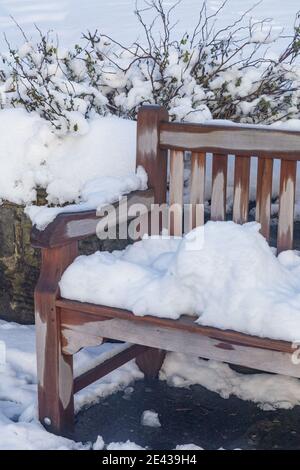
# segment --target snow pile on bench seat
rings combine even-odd
[[[203,227],[199,227],[183,238],[147,238],[128,247],[123,251],[109,252],[98,252],[90,256],[79,256],[65,272],[60,283],[61,293],[64,298],[85,302],[127,309],[140,316],[149,315],[174,319],[178,319],[182,314],[197,315],[199,324],[234,330],[258,336],[294,341],[300,339],[300,258],[296,252],[288,251],[281,253],[277,258],[259,231],[260,225],[254,222],[242,226],[231,222],[209,222]],[[204,239],[203,248],[196,242]]]

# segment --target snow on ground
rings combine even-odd
[[[83,444],[50,434],[41,425],[37,420],[35,337],[34,327],[0,321],[0,344],[5,344],[6,356],[0,355],[0,449],[12,450],[21,449],[27,450],[68,449],[86,450],[92,448],[100,451],[106,446],[107,450],[136,449],[136,444],[129,441],[122,443],[105,443],[100,435],[94,444],[89,443]],[[242,399],[255,401],[265,410],[277,408],[290,408],[300,404],[300,382],[295,379],[267,374],[241,375],[231,370],[227,365],[211,361],[206,361],[193,357],[169,353],[161,371],[161,380],[167,380],[171,386],[186,387],[193,384],[199,384],[217,393],[224,398],[235,395]],[[130,362],[75,395],[76,410],[96,402],[102,397],[105,397],[119,390],[123,390],[135,381],[142,378],[142,374],[137,368],[134,362]],[[119,349],[125,346],[106,344],[97,348],[89,348],[75,355],[75,374],[81,372],[94,365],[110,355],[115,348]]]
[[[68,299],[127,309],[139,316],[150,315],[173,319],[177,319],[183,314],[198,315],[198,324],[230,329],[258,336],[291,341],[298,341],[300,337],[300,256],[296,252],[288,251],[281,253],[278,258],[259,231],[260,225],[255,222],[239,225],[232,222],[207,222],[204,227],[199,227],[182,238],[150,237],[138,242],[122,251],[110,252],[98,252],[89,256],[79,256],[64,273],[60,285],[61,295]]]
[[[95,255],[76,264],[94,264],[95,271],[100,258],[102,269],[116,278],[114,265],[126,270],[126,274],[139,283],[151,281],[146,290],[148,297],[131,299],[140,313],[153,307],[152,301],[163,287],[177,289],[176,276],[180,278],[180,287],[184,291],[174,310],[178,315],[187,309],[200,314],[204,304],[207,308],[199,321],[212,324],[217,313],[219,326],[238,329],[255,334],[262,334],[268,329],[268,336],[294,338],[299,324],[299,257],[291,252],[283,254],[277,261],[253,226],[234,228],[231,224],[216,232],[208,224],[209,238],[206,254],[185,252],[185,241],[176,240],[152,244],[151,240],[147,240],[126,251],[126,255]],[[49,204],[79,203],[82,210],[89,209],[117,200],[119,196],[129,191],[147,187],[144,172],[135,173],[135,159],[136,123],[114,118],[94,118],[77,137],[71,135],[62,139],[52,133],[46,123],[33,113],[29,115],[23,110],[6,110],[0,112],[0,199],[29,205],[36,199],[36,187],[46,187]],[[0,321],[0,340],[6,345],[6,362],[0,363],[0,449],[87,449],[91,447],[49,434],[37,421],[36,404],[36,371],[34,328]],[[34,23],[44,30],[53,29],[63,45],[71,45],[77,42],[81,31],[97,29],[129,44],[139,33],[133,12],[135,0],[119,0],[113,8],[111,0],[87,0],[53,0],[46,2],[35,0],[0,0],[0,28],[14,45],[20,44],[21,35],[10,17],[11,14],[30,37],[34,33]],[[173,354],[168,354],[160,377],[175,386],[187,386],[193,383],[201,384],[226,398],[232,394],[246,400],[253,400],[265,409],[281,407],[288,408],[299,404],[300,384],[296,379],[265,374],[245,376],[232,371],[227,365]],[[134,363],[129,363],[76,395],[76,410],[91,404],[108,395],[126,387],[142,377]],[[275,34],[285,27],[285,33],[291,33],[297,6],[295,0],[265,0],[250,14],[259,20],[272,15]],[[105,345],[98,348],[90,348],[78,353],[74,369],[78,372],[95,365],[101,352],[102,359],[110,355],[112,346]],[[199,8],[199,0],[184,0],[178,8],[179,23],[175,29],[178,34],[185,32]],[[253,5],[253,0],[230,0],[220,19],[220,27],[231,21],[233,10],[237,16]],[[30,205],[28,212],[34,222],[42,228],[57,215],[57,209],[40,209]],[[220,296],[217,305],[203,296],[203,292],[209,293],[212,286],[219,288]],[[124,443],[106,443],[108,449],[134,449],[136,445],[128,441]],[[216,11],[222,1],[208,0],[210,12]],[[164,315],[170,316],[171,302],[166,298]],[[100,436],[94,446],[96,450],[104,447],[103,441]],[[262,290],[257,293],[257,272],[261,278]],[[205,289],[195,289],[195,275],[200,286],[206,285]],[[1,36],[0,51],[6,50],[5,41]],[[235,315],[245,305],[243,319]],[[219,311],[220,305],[226,306],[227,315]],[[197,301],[196,306],[191,295],[191,284]],[[117,299],[123,306],[125,300],[120,295]],[[279,170],[275,169],[275,188]],[[254,311],[255,322],[248,320]],[[237,258],[241,261],[239,266],[232,262]],[[223,280],[218,277],[221,268],[223,272]],[[263,275],[269,267],[269,278]],[[205,264],[206,276],[200,269]],[[255,287],[257,296],[250,295]],[[266,288],[273,285],[266,296]],[[280,315],[284,315],[284,322],[280,322]],[[99,288],[100,277],[95,280]],[[260,314],[262,309],[265,315],[263,319]],[[108,294],[108,303],[113,304]],[[111,279],[107,276],[107,287]],[[299,122],[288,124],[298,126]],[[233,239],[236,250],[232,249]]]
[[[186,356],[182,354],[174,353],[169,353],[166,358],[160,373],[160,379],[167,381],[169,385],[177,387],[188,387],[195,384],[201,385],[209,390],[219,394],[222,398],[226,399],[231,396],[235,396],[243,400],[252,401],[258,404],[260,408],[266,411],[277,409],[290,409],[300,402],[299,389],[300,383],[298,379],[286,377],[280,375],[264,374],[241,374],[233,370],[226,364],[211,360],[207,361],[194,356]]]
[[[96,441],[93,445],[93,450],[98,451],[103,450],[105,446],[104,440],[103,440],[102,436],[98,436],[97,440]]]
[[[161,424],[159,418],[158,413],[152,410],[145,410],[142,415],[141,422],[142,425],[145,426],[152,427],[154,428],[161,427]]]
[[[187,444],[185,445],[180,445],[176,446],[176,448],[175,450],[183,451],[190,450],[195,450],[193,451],[198,450],[196,451],[201,450],[203,450],[204,449],[196,445],[192,444]]]
[[[83,31],[96,29],[117,39],[128,44],[137,38],[140,31],[133,13],[135,6],[135,0],[114,0],[113,5],[111,0],[88,0],[84,2],[80,0],[51,0],[46,2],[39,0],[0,0],[0,29],[7,34],[10,41],[14,44],[19,44],[20,35],[10,17],[12,15],[29,36],[35,35],[34,28],[35,23],[44,31],[51,29],[57,33],[63,45],[75,44]],[[274,33],[280,32],[284,25],[286,34],[291,34],[295,15],[298,8],[296,0],[264,0],[254,10],[247,15],[246,20],[251,16],[255,19],[273,18]],[[183,34],[196,19],[201,4],[200,0],[183,0],[177,9],[177,17],[180,21],[176,28],[176,32]],[[219,23],[221,27],[232,21],[233,13],[238,17],[256,3],[254,0],[229,0],[228,4],[222,13]],[[222,0],[208,0],[208,13],[213,13],[221,6]],[[5,48],[4,38],[0,39],[0,49]],[[168,0],[167,6],[174,4],[176,0]]]
[[[114,442],[108,445],[107,448],[108,451],[123,451],[136,450],[141,451],[139,450],[144,450],[146,449],[128,440],[124,443],[118,442]]]
[[[0,342],[5,343],[6,358],[1,357],[0,364],[0,449],[24,449],[28,450],[59,449],[89,449],[90,445],[84,445],[48,433],[37,420],[36,382],[35,332],[33,326],[23,326],[13,323],[7,323],[0,320]],[[144,376],[138,369],[133,361],[81,391],[76,395],[75,406],[76,410],[96,402],[101,398],[116,392],[125,388],[136,379],[140,379]],[[112,348],[123,349],[123,345],[106,345],[100,347],[86,349],[75,356],[75,375],[81,373],[89,368],[93,367],[102,360],[107,359],[112,352]]]

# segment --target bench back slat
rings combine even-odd
[[[204,153],[193,152],[191,158],[191,169],[190,192],[190,199],[191,209],[190,218],[191,216],[190,225],[190,230],[196,227],[204,224],[204,212],[203,207],[205,200],[205,183],[206,161],[206,154]]]
[[[269,242],[270,234],[271,205],[272,193],[273,169],[273,159],[269,158],[268,159],[258,158],[257,175],[256,207],[256,221],[261,224],[261,233]]]
[[[212,184],[211,207],[211,220],[217,221],[221,221],[225,220],[226,216],[226,205],[227,183],[227,178],[228,156],[226,155],[216,154],[213,156],[212,173]]]
[[[160,128],[160,147],[164,148],[189,151],[203,151],[215,153],[246,155],[250,153],[254,156],[258,156],[269,158],[271,154],[273,157],[291,160],[299,160],[300,136],[300,132],[277,129],[265,126],[241,125],[225,125],[217,123],[205,124],[162,122]]]
[[[244,223],[248,221],[249,205],[249,193],[250,171],[251,158],[243,156],[236,156],[235,159],[234,189],[233,210],[233,221],[237,223]]]
[[[228,171],[232,169],[230,156],[234,156],[234,171],[232,219],[237,223],[246,223],[249,218],[250,180],[252,173],[253,157],[257,158],[256,219],[261,225],[261,233],[270,242],[271,209],[272,199],[274,159],[280,160],[281,168],[279,195],[279,213],[277,239],[278,252],[293,247],[294,211],[297,161],[300,161],[300,132],[286,130],[264,126],[238,125],[226,125],[218,123],[202,124],[180,123],[169,122],[160,106],[141,107],[138,129],[142,129],[138,138],[138,155],[143,155],[143,159],[139,158],[138,162],[142,164],[146,163],[147,171],[151,171],[155,150],[157,165],[149,178],[150,186],[157,185],[157,193],[160,193],[162,178],[156,178],[159,174],[158,168],[168,151],[171,156],[170,204],[183,204],[184,155],[188,152],[191,157],[190,202],[188,218],[185,210],[178,208],[176,217],[170,213],[170,234],[181,235],[184,229],[191,229],[204,223],[205,186],[207,186],[206,173],[210,169],[207,153],[212,154],[212,180],[210,212],[211,220],[219,221],[226,220],[227,176]],[[165,166],[163,172],[163,182],[167,193],[167,183],[165,183]],[[150,155],[148,148],[150,142],[154,150]],[[145,117],[146,110],[149,109],[149,117]],[[202,210],[199,216],[199,205]],[[155,123],[154,129],[150,121]]]
[[[181,236],[183,232],[183,198],[184,176],[184,152],[180,151],[170,151],[170,189],[169,198],[170,206],[174,207],[170,214],[169,227],[169,231],[170,235]]]
[[[280,187],[279,208],[278,230],[277,243],[278,252],[293,248],[293,240],[294,218],[295,194],[297,162],[295,161],[281,161]]]

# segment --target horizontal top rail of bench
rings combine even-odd
[[[81,240],[96,234],[97,226],[100,220],[103,220],[104,217],[109,217],[109,206],[105,206],[101,209],[104,213],[107,208],[107,215],[101,217],[96,210],[71,212],[59,214],[43,231],[34,226],[31,233],[31,242],[33,247],[38,248],[54,248],[62,246],[72,241]],[[128,209],[135,204],[143,204],[146,210],[151,211],[151,206],[154,202],[154,194],[152,189],[147,190],[131,192],[127,197],[127,207]],[[117,214],[117,224],[127,221],[127,211],[121,214]],[[120,200],[112,205],[117,209],[120,204]],[[124,220],[120,217],[124,216]]]
[[[86,303],[59,298],[56,302],[56,306],[63,310],[67,310],[74,313],[72,316],[72,322],[80,321],[80,315],[83,314],[83,321],[87,322],[87,315],[104,319],[110,319],[117,318],[121,320],[127,320],[140,323],[151,324],[154,326],[187,331],[209,337],[225,343],[256,348],[289,353],[293,353],[295,350],[290,342],[280,340],[276,340],[249,335],[231,330],[222,330],[217,328],[199,325],[195,321],[197,317],[189,316],[182,316],[177,320],[162,318],[154,316],[138,316],[127,310],[117,308]]]
[[[223,153],[243,155],[247,156],[274,157],[290,160],[300,160],[300,132],[278,129],[265,126],[241,125],[207,124],[198,124],[167,122],[160,122],[160,146],[162,149],[181,150],[198,152],[203,151],[217,153]]]

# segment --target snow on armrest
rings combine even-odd
[[[42,232],[34,226],[31,233],[31,242],[34,248],[52,248],[62,246],[72,241],[87,238],[96,234],[97,227],[100,221],[104,218],[108,218],[112,210],[110,205],[101,209],[101,213],[107,214],[103,216],[99,215],[96,210],[86,211],[81,212],[63,213],[59,214]],[[153,190],[149,190],[137,191],[133,192],[127,196],[127,209],[136,204],[142,204],[145,208],[145,212],[149,212],[154,201],[154,195]],[[134,217],[128,215],[128,211],[119,211],[117,214],[116,224],[119,224]],[[116,208],[120,205],[120,201],[112,205]]]

